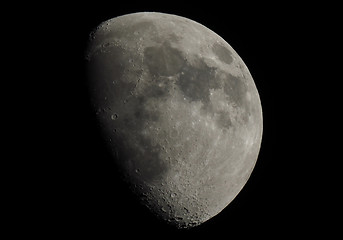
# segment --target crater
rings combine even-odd
[[[227,64],[233,63],[232,62],[233,60],[231,51],[227,48],[217,43],[215,43],[212,48],[213,53],[217,56],[219,60]]]

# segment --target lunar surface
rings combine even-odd
[[[186,18],[168,14],[145,12],[116,17],[102,23],[91,33],[86,57],[88,66],[89,86],[92,102],[104,139],[118,167],[142,203],[148,207],[156,216],[179,228],[189,228],[201,224],[219,213],[235,198],[247,181],[255,165],[260,147],[262,135],[262,111],[259,96],[254,82],[245,64],[231,46],[215,33],[202,25]]]

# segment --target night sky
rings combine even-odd
[[[315,110],[304,93],[310,91],[307,87],[314,80],[306,76],[315,67],[306,61],[313,49],[312,36],[319,34],[317,16],[309,6],[303,7],[293,4],[252,4],[248,2],[202,1],[191,3],[186,1],[150,3],[145,1],[116,3],[103,3],[99,1],[87,1],[79,4],[49,4],[32,13],[29,23],[21,18],[21,24],[29,26],[31,30],[24,33],[31,43],[32,56],[38,48],[40,55],[30,59],[31,64],[42,69],[35,77],[42,81],[40,93],[33,105],[38,117],[36,123],[42,130],[39,140],[39,153],[36,157],[44,161],[37,169],[40,175],[35,180],[34,190],[27,191],[33,205],[28,204],[23,207],[24,216],[23,221],[34,225],[27,230],[49,236],[106,236],[120,239],[138,235],[142,238],[150,237],[158,239],[197,237],[204,237],[232,239],[250,236],[279,238],[283,236],[295,237],[319,231],[323,219],[319,216],[321,212],[317,192],[322,186],[312,166],[317,164],[313,152],[315,148],[307,144],[316,125],[307,119]],[[248,182],[236,198],[219,214],[198,227],[187,230],[177,230],[158,220],[139,204],[118,177],[118,173],[108,153],[103,145],[91,110],[87,91],[84,55],[89,33],[101,22],[117,16],[142,11],[152,11],[179,15],[196,21],[215,32],[231,45],[247,65],[259,92],[263,111],[263,139],[257,163]],[[29,36],[40,36],[37,40]]]

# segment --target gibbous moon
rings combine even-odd
[[[180,16],[158,13],[144,12],[120,16],[101,23],[91,34],[86,58],[88,66],[89,85],[93,107],[105,141],[118,167],[138,198],[158,217],[179,228],[188,228],[199,225],[218,214],[235,198],[247,181],[255,165],[260,147],[262,135],[262,110],[258,92],[248,69],[235,50],[218,35],[201,24]]]

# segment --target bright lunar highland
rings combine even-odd
[[[258,92],[254,82],[246,66],[235,50],[218,35],[202,25],[186,18],[174,15],[150,12],[144,12],[120,16],[101,23],[91,34],[86,56],[91,100],[104,140],[116,164],[138,198],[158,217],[179,228],[189,228],[201,224],[219,213],[235,198],[247,181],[256,163],[262,138],[262,110]]]

